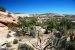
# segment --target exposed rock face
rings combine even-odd
[[[13,15],[15,14],[10,14],[7,12],[1,12],[0,10],[0,27],[2,28],[12,26],[16,24],[17,24],[17,18]]]
[[[7,35],[9,31],[8,27],[9,28],[11,26],[13,26],[17,24],[17,20],[16,16],[13,16],[15,15],[8,12],[4,12],[0,11],[0,47],[4,42],[5,44],[7,40],[8,41]]]

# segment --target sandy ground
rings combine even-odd
[[[8,28],[1,28],[0,26],[0,45],[4,43],[5,41],[6,43],[7,38],[6,37],[8,33]]]

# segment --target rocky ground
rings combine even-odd
[[[47,40],[45,40],[49,38],[50,34],[41,35],[40,38],[41,39],[41,44],[38,38],[33,38],[31,36],[27,36],[27,35],[26,36],[16,37],[13,34],[16,32],[13,32],[13,31],[11,33],[9,33],[11,35],[11,37],[7,38],[7,34],[8,34],[9,30],[5,28],[4,30],[2,27],[0,31],[0,46],[5,48],[6,46],[1,46],[3,44],[8,42],[10,42],[12,46],[9,49],[12,48],[12,49],[16,50],[18,46],[20,43],[25,43],[33,47],[33,48],[35,48],[36,50],[38,50],[38,48],[40,48],[40,45],[43,49],[45,45],[47,44],[45,43]],[[13,44],[13,40],[16,39],[18,40],[18,43],[17,44]],[[19,40],[20,40],[20,41]],[[34,45],[34,46],[33,46]],[[37,49],[36,48],[37,48]]]

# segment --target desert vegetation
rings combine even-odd
[[[33,50],[35,49],[30,46],[26,44],[20,44],[19,43],[18,50]]]
[[[26,17],[21,18],[23,17],[19,17],[18,20],[19,20],[18,25],[16,28],[16,36],[31,36],[38,39],[38,42],[35,43],[40,43],[40,44],[36,44],[36,45],[32,44],[33,48],[35,48],[38,50],[49,50],[47,49],[56,50],[72,50],[70,49],[74,50],[75,48],[74,46],[75,42],[74,44],[75,40],[75,32],[74,34],[75,28],[75,23],[73,22],[69,19],[63,18],[60,20],[58,20],[54,18],[48,19],[45,21],[39,24],[38,20],[35,18],[30,19],[32,18],[27,19]],[[45,28],[45,32],[41,35],[43,36],[41,36],[39,35],[41,34],[38,29],[38,34],[35,27],[37,26],[44,28],[43,27],[45,27],[44,30]],[[43,40],[43,38],[41,37],[44,36],[45,35],[49,35],[49,37]],[[38,35],[37,36],[37,37],[34,36]],[[38,45],[38,49],[37,46],[37,45]],[[42,45],[43,44],[45,45]]]
[[[42,18],[38,16],[42,16],[41,15],[37,16],[40,18],[39,20],[36,16],[32,17],[23,17],[19,16],[18,18],[18,22],[17,22],[16,26],[11,26],[9,27],[9,31],[7,35],[7,39],[11,39],[9,40],[8,40],[0,46],[5,46],[7,47],[1,49],[12,50],[16,50],[14,49],[19,50],[75,50],[75,25],[74,21],[73,23],[71,19],[64,17],[60,19],[54,18],[59,16],[55,16],[50,18],[49,16],[49,14],[46,15],[49,17],[49,18],[45,19],[47,18],[43,19],[40,19]],[[5,9],[1,7],[0,10],[0,11],[5,12],[6,10]],[[10,18],[8,17],[12,17],[11,14],[12,13],[8,13],[7,17]],[[13,48],[14,45],[15,48]]]

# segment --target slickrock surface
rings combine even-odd
[[[9,13],[10,17],[8,16],[8,12],[1,12],[0,10],[0,45],[1,45],[7,41],[7,36],[9,29],[8,31],[9,28],[7,27],[11,26],[16,25],[17,21],[16,23],[16,16],[15,18],[14,14],[10,14]]]
[[[13,15],[15,14],[10,14],[7,12],[1,12],[0,10],[0,27],[2,27],[2,29],[6,27],[6,29],[9,25],[13,25],[17,23],[17,18]]]

